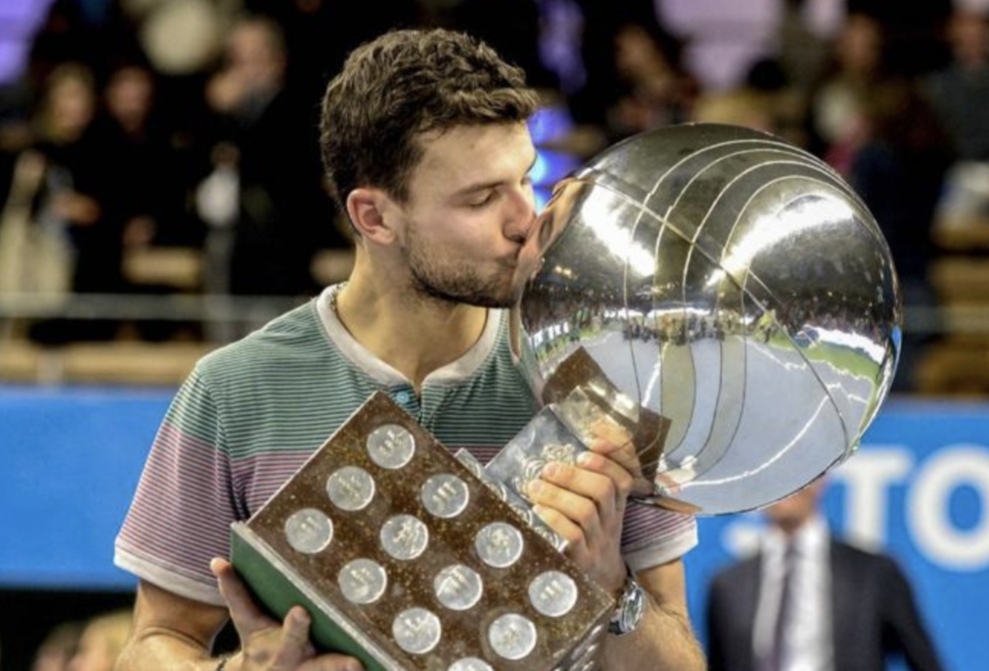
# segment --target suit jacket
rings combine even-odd
[[[832,539],[829,552],[830,560],[835,671],[884,671],[887,655],[900,653],[913,671],[943,671],[934,646],[924,625],[905,575],[890,557],[866,552]],[[757,671],[752,641],[761,580],[761,556],[757,555],[724,569],[714,577],[708,595],[706,620],[708,645],[709,671]]]

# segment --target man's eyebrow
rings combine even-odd
[[[453,195],[456,197],[464,196],[495,188],[503,184],[505,180],[491,180],[493,181],[470,184],[456,191]],[[524,174],[529,174],[537,163],[538,159],[538,152],[533,158],[526,170]]]

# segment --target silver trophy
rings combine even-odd
[[[846,182],[821,160],[779,138],[747,128],[715,124],[685,124],[641,134],[611,147],[559,185],[537,224],[544,261],[526,288],[520,310],[534,369],[533,389],[548,405],[535,421],[554,429],[528,427],[490,466],[504,482],[524,482],[561,430],[573,436],[561,455],[585,448],[588,426],[606,416],[622,426],[633,439],[650,494],[635,499],[706,516],[761,508],[796,491],[852,455],[890,390],[900,349],[901,293],[887,244],[872,215]]]

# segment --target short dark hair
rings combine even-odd
[[[459,125],[526,121],[538,108],[538,94],[526,85],[524,70],[505,62],[493,49],[477,39],[457,31],[437,28],[418,30],[399,30],[388,32],[352,51],[339,74],[329,83],[323,100],[320,127],[320,146],[324,167],[334,196],[345,212],[346,195],[359,186],[378,186],[400,201],[408,200],[408,179],[424,152],[417,137],[431,131],[443,131]]]

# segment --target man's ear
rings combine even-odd
[[[349,218],[360,235],[367,240],[381,244],[386,244],[394,240],[394,232],[384,216],[389,200],[386,194],[381,189],[367,188],[356,188],[350,192],[346,200],[346,207]]]

